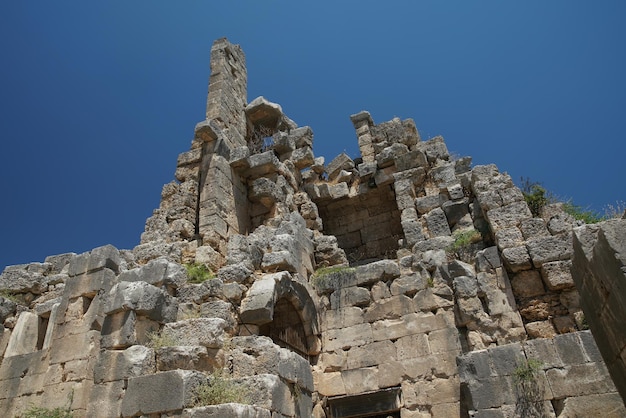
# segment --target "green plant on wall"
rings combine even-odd
[[[459,259],[463,261],[470,262],[472,261],[473,254],[472,249],[473,244],[480,242],[482,239],[482,235],[477,230],[471,229],[470,230],[456,231],[453,234],[454,242],[445,249],[449,257]]]
[[[52,408],[32,406],[27,409],[20,417],[23,418],[73,418],[74,416],[71,410],[71,406],[73,402],[73,398],[74,394],[72,390],[68,396],[68,401],[67,406],[62,407]]]
[[[190,263],[185,265],[186,269],[189,283],[198,284],[215,277],[214,273],[205,265],[201,263]]]
[[[212,373],[208,383],[200,384],[195,391],[196,399],[193,406],[201,406],[214,405],[226,403],[230,403],[249,404],[247,396],[248,391],[245,385],[237,383],[230,379],[226,378],[221,370]]]
[[[539,378],[542,367],[542,362],[533,358],[529,358],[519,362],[513,373],[517,396],[516,405],[516,413],[521,417],[538,417],[542,418],[546,415],[544,411],[543,400],[543,389],[540,384]]]
[[[527,178],[522,178],[522,183],[521,190],[525,200],[530,210],[534,217],[539,217],[543,208],[549,203],[552,203],[550,195],[548,195],[546,190],[539,182],[534,182]]]
[[[147,335],[147,341],[146,345],[151,348],[155,350],[165,347],[175,346],[179,344],[173,336],[166,332],[148,332]]]

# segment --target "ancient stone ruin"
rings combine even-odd
[[[19,416],[34,407],[70,409],[76,417],[316,417],[497,417],[536,416],[557,417],[626,416],[623,400],[614,384],[624,385],[624,291],[626,219],[591,227],[581,226],[557,205],[546,207],[541,217],[533,217],[519,188],[493,165],[472,167],[470,157],[452,158],[442,137],[422,140],[412,119],[375,123],[368,111],[352,115],[361,156],[356,159],[342,154],[328,162],[313,154],[313,131],[290,120],[278,105],[260,97],[247,103],[245,57],[240,47],[220,38],[213,46],[206,118],[196,126],[190,150],[179,155],[174,180],[163,187],[160,205],[148,220],[139,245],[131,251],[104,246],[86,253],[49,256],[44,262],[7,267],[0,277],[0,409],[5,417]],[[613,276],[601,289],[591,277]],[[582,302],[572,274],[581,276]],[[603,298],[585,300],[596,289]],[[606,323],[613,332],[600,333]]]

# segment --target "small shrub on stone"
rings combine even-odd
[[[472,255],[472,245],[481,241],[483,236],[477,230],[471,229],[470,230],[460,231],[455,231],[453,234],[454,242],[445,249],[449,257],[455,257],[464,261],[471,261]]]
[[[585,209],[578,205],[576,205],[571,202],[567,202],[563,204],[563,210],[577,220],[583,221],[587,224],[591,224],[600,222],[607,219],[606,217],[598,213],[588,209]]]
[[[217,371],[212,373],[208,383],[201,384],[196,389],[196,399],[194,403],[195,407],[221,404],[226,403],[231,403],[248,404],[249,402],[246,396],[247,389],[243,384],[239,384],[229,379],[225,378],[222,371]]]
[[[521,189],[525,200],[530,210],[534,217],[539,217],[543,208],[549,203],[551,202],[550,197],[547,193],[546,189],[536,182],[532,182],[529,178],[522,178],[522,185]]]
[[[174,337],[164,332],[151,332],[147,334],[148,341],[146,345],[151,348],[155,350],[165,347],[174,346],[178,344]]]
[[[71,410],[71,406],[73,402],[74,394],[72,390],[68,396],[67,406],[63,407],[52,408],[32,406],[27,409],[21,416],[21,418],[73,418],[74,416]]]
[[[187,273],[189,283],[198,284],[210,279],[214,279],[215,275],[206,265],[199,263],[191,263],[185,265]]]
[[[0,297],[13,302],[17,304],[22,304],[22,302],[19,297],[10,291],[5,289],[4,290],[0,290]]]
[[[516,411],[521,417],[545,417],[543,409],[543,391],[539,383],[538,378],[539,372],[542,367],[542,362],[533,358],[529,358],[528,360],[520,362],[512,374],[515,382],[517,394]]]

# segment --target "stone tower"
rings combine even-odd
[[[196,125],[190,149],[178,156],[174,180],[163,187],[160,205],[147,221],[140,244],[131,251],[104,246],[85,253],[50,256],[43,262],[8,267],[0,276],[0,356],[0,410],[17,417],[34,406],[71,410],[78,417],[313,417],[317,418],[400,417],[626,416],[626,411],[586,322],[572,276],[572,227],[579,238],[586,236],[580,225],[556,204],[532,215],[519,188],[493,165],[471,167],[471,157],[452,158],[441,136],[423,142],[412,119],[376,123],[366,110],[351,116],[361,156],[340,155],[328,162],[313,154],[313,131],[290,120],[279,105],[260,97],[247,102],[245,57],[240,47],[220,38],[212,47],[206,119]],[[600,228],[624,231],[623,221],[613,221]],[[581,262],[578,269],[600,274],[602,269]],[[624,366],[616,359],[610,367]]]

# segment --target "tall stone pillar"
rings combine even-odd
[[[231,44],[225,37],[214,42],[211,51],[211,55],[209,87],[206,112],[206,119],[214,121],[218,127],[224,131],[224,139],[229,148],[246,145],[246,118],[244,110],[247,103],[247,73],[244,53],[239,45]]]

